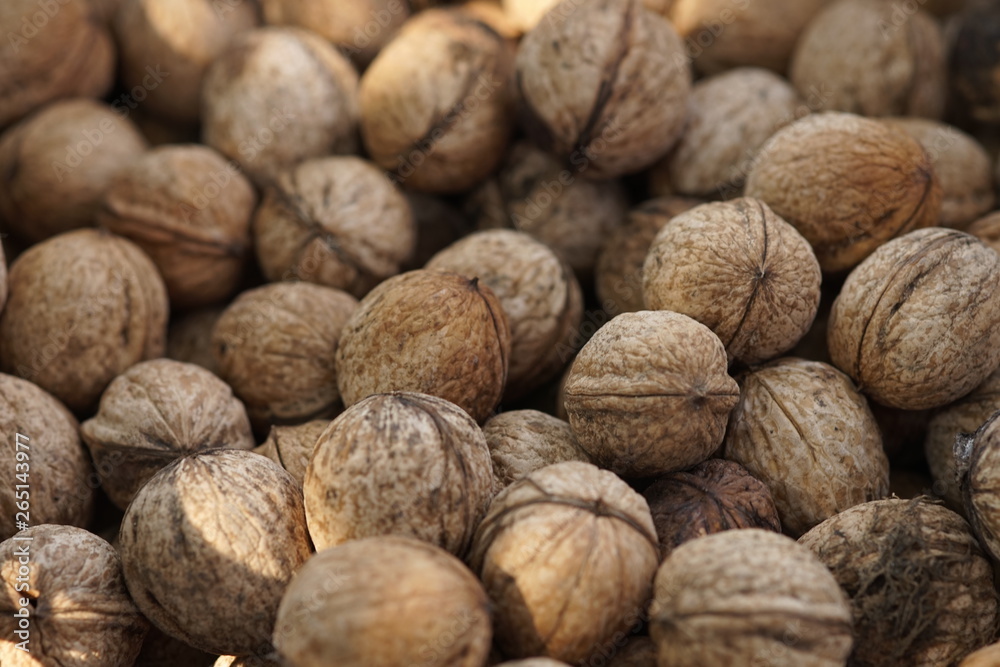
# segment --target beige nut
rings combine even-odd
[[[320,419],[293,426],[275,426],[271,428],[267,438],[254,452],[267,457],[288,471],[299,484],[303,483],[307,468],[320,435],[326,430],[330,422],[324,419]]]
[[[577,461],[590,462],[589,458],[576,441],[570,426],[566,421],[538,411],[529,409],[504,412],[493,417],[484,424],[483,431],[491,455],[496,491],[501,490],[521,478],[545,466],[566,461]]]

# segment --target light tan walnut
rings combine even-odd
[[[490,452],[497,491],[501,490],[521,478],[545,466],[566,461],[577,461],[590,462],[588,455],[581,449],[572,433],[572,429],[566,421],[538,411],[529,409],[504,412],[493,417],[484,424],[483,431]]]
[[[273,426],[266,440],[258,447],[254,449],[255,453],[265,456],[278,464],[291,474],[294,479],[301,485],[304,480],[307,468],[320,435],[326,430],[330,422],[324,419],[320,419],[293,426]]]

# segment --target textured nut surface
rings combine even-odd
[[[954,230],[933,228],[914,232],[884,245],[850,274],[833,306],[829,323],[829,348],[834,364],[853,378],[861,390],[873,399],[888,406],[912,410],[942,406],[971,391],[996,369],[1000,360],[1000,256],[974,237]]]
[[[566,461],[577,461],[590,462],[589,458],[576,441],[569,424],[563,420],[535,410],[515,410],[495,415],[483,425],[483,433],[490,451],[497,492],[515,481],[545,466]]]
[[[962,449],[958,443],[955,448],[959,471],[962,472],[961,487],[964,508],[974,531],[983,547],[995,560],[1000,557],[1000,493],[997,488],[1000,477],[1000,412],[996,412],[976,431],[968,452]]]
[[[212,331],[224,308],[219,306],[189,311],[171,322],[167,335],[166,357],[174,360],[198,365],[218,375],[218,368],[213,354],[211,342]]]
[[[470,563],[483,582],[495,608],[496,645],[509,657],[547,656],[577,665],[621,630],[627,628],[643,613],[658,560],[655,531],[646,501],[615,475],[586,463],[572,461],[551,465],[513,483],[498,495],[476,533]]]
[[[918,142],[899,130],[879,122],[849,114],[830,112],[810,115],[778,131],[763,147],[748,177],[745,195],[763,200],[781,217],[793,225],[810,242],[824,271],[838,271],[851,268],[888,240],[912,230],[936,224],[940,213],[942,194],[929,157]]]
[[[301,485],[304,480],[307,468],[320,435],[326,430],[330,422],[324,419],[320,419],[293,426],[273,426],[265,442],[254,449],[255,453],[265,456],[281,466]]]
[[[686,468],[703,461],[721,444],[730,410],[736,405],[739,395],[737,383],[727,374],[726,352],[721,342],[708,328],[686,316],[667,311],[643,311],[619,315],[599,329],[575,359],[565,387],[565,405],[575,437],[595,463],[628,477],[652,476]]]
[[[658,650],[658,664],[685,667],[746,663],[747,659],[763,655],[774,667],[843,666],[852,647],[850,608],[836,581],[814,555],[785,536],[757,529],[724,532],[694,540],[677,548],[656,573],[650,631]],[[786,641],[792,631],[798,641]]]

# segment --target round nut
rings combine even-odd
[[[500,413],[488,420],[482,428],[490,453],[497,492],[521,478],[545,466],[566,461],[590,462],[589,458],[576,441],[569,424],[563,420],[535,410],[517,410]]]
[[[320,419],[293,426],[276,426],[272,427],[267,438],[254,452],[267,457],[288,471],[299,485],[303,484],[307,468],[320,435],[326,430],[330,423],[328,420]]]
[[[973,436],[965,435],[956,442],[955,452],[964,508],[974,531],[985,550],[996,560],[1000,555],[1000,495],[996,481],[1000,478],[1000,410],[979,427]]]

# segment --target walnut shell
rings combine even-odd
[[[895,499],[871,502],[850,509],[824,522],[802,537],[799,543],[813,551],[832,573],[850,599],[856,643],[850,664],[873,666],[920,665],[947,667],[992,639],[997,623],[997,598],[990,562],[985,558],[966,522],[953,512],[920,498],[907,501]]]
[[[972,223],[965,231],[979,239],[999,253],[1000,253],[1000,212],[993,212]]]
[[[1000,663],[1000,642],[991,644],[972,653],[967,656],[959,663],[958,667],[993,667]]]
[[[379,169],[367,161],[351,156],[308,160],[278,175],[276,182],[268,188],[253,221],[254,240],[257,258],[266,277],[271,281],[297,279],[342,289],[360,298],[380,282],[400,272],[401,266],[413,253],[415,244],[415,224],[407,200]]]
[[[499,404],[506,382],[511,346],[509,324],[498,299],[486,285],[453,273],[419,270],[399,275],[384,282],[367,295],[345,326],[336,355],[337,382],[345,405],[349,406],[372,394],[396,391],[413,391],[443,398],[463,408],[479,423],[484,422]]]
[[[271,651],[271,635],[281,598],[292,576],[311,554],[301,490],[288,473],[267,458],[244,450],[218,449],[194,454],[171,462],[141,488],[129,506],[122,521],[119,539],[126,584],[140,611],[161,630],[199,649],[218,654],[267,656]]]
[[[522,40],[516,57],[516,81],[521,103],[522,125],[539,146],[567,160],[574,170],[590,178],[607,179],[642,170],[660,158],[680,136],[685,121],[691,84],[690,64],[681,40],[669,22],[644,8],[640,0],[596,0],[588,3],[564,2]]]
[[[131,242],[102,231],[87,229],[65,233],[31,247],[10,267],[10,297],[0,320],[0,369],[33,381],[78,413],[86,413],[95,407],[101,394],[111,380],[136,362],[160,356],[164,353],[168,307],[166,291],[157,270],[145,254]]]
[[[785,536],[758,529],[725,532],[694,540],[678,547],[660,567],[656,575],[650,625],[651,635],[658,648],[658,664],[680,667],[732,664],[766,664],[775,667],[834,667],[844,665],[852,646],[850,607],[836,581],[814,555]]]
[[[760,200],[742,198],[731,201],[705,204],[678,215],[660,230],[652,243],[643,268],[643,301],[648,309],[670,310],[687,315],[709,327],[724,343],[729,359],[753,363],[773,358],[791,349],[811,327],[819,307],[821,275],[819,263],[805,238]]]
[[[865,399],[844,374],[825,363],[786,358],[749,372],[740,378],[741,390],[740,400],[731,417],[724,450],[726,458],[738,462],[769,487],[785,532],[797,537],[827,518],[858,504],[887,497],[889,488],[889,468],[878,427]]]
[[[242,403],[234,397],[229,386],[213,374],[197,366],[165,359],[159,359],[136,364],[114,380],[104,392],[97,415],[81,424],[80,433],[89,449],[103,489],[115,505],[124,510],[140,488],[158,471],[173,460],[202,450],[216,448],[252,449],[255,445],[248,417]]]
[[[996,84],[1000,69],[1000,54],[995,47],[1000,33],[1000,18],[992,2],[980,2],[958,16],[953,26],[954,34],[950,42],[951,46],[949,64],[951,87],[956,97],[956,105],[978,122],[995,124],[1000,122],[1000,85]]]
[[[360,539],[322,551],[308,561],[290,584],[279,609],[274,642],[283,658],[300,667],[367,667],[371,665],[407,665],[417,658],[424,667],[479,667],[486,662],[491,643],[490,604],[481,585],[462,563],[442,549],[418,540],[395,536]]]
[[[498,414],[487,421],[482,428],[490,452],[497,492],[521,478],[545,466],[566,461],[590,462],[589,458],[576,441],[569,424],[563,420],[535,410],[516,410]]]
[[[188,312],[171,322],[167,335],[166,357],[174,360],[198,365],[218,375],[218,369],[211,346],[211,336],[216,323],[224,311],[222,307],[216,306]]]
[[[1000,256],[974,237],[954,230],[934,228],[913,232],[884,245],[850,274],[833,306],[829,323],[829,348],[834,364],[853,378],[860,390],[884,405],[911,410],[937,407],[949,403],[977,387],[1000,363]]]
[[[996,560],[1000,558],[1000,495],[997,490],[997,480],[1000,474],[1000,411],[997,411],[976,430],[974,436],[965,436],[956,442],[955,452],[964,508],[973,529],[984,549]]]
[[[0,644],[0,658],[6,666],[53,665],[80,667],[132,667],[141,649],[149,624],[130,599],[122,573],[121,561],[113,547],[104,540],[80,528],[47,524],[32,526],[0,544],[0,579],[5,585],[0,601],[0,631],[5,639]]]
[[[291,474],[298,484],[303,484],[307,468],[319,437],[331,423],[327,420],[320,419],[293,426],[273,426],[267,438],[254,452],[267,457],[278,464]]]
[[[599,465],[628,477],[654,476],[686,468],[705,460],[721,444],[727,419],[739,396],[737,384],[727,373],[725,350],[720,340],[707,327],[683,315],[667,311],[643,311],[619,315],[599,329],[575,359],[566,384],[565,405],[573,431],[582,449]]]
[[[615,475],[587,463],[569,461],[542,468],[511,484],[498,495],[477,531],[470,560],[473,571],[478,573],[495,607],[494,631],[498,648],[512,658],[547,656],[573,664],[581,663],[618,632],[632,625],[643,612],[658,559],[655,529],[645,500]]]

